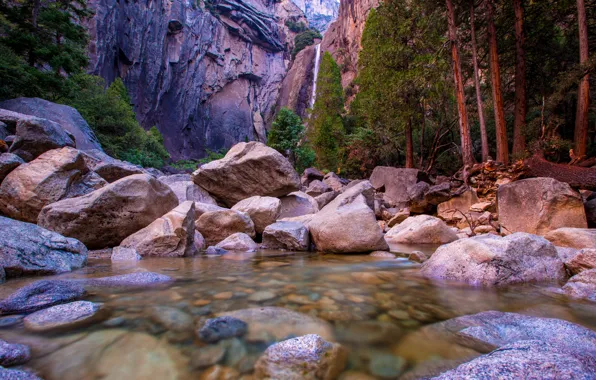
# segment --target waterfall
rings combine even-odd
[[[310,109],[314,108],[316,97],[317,81],[319,72],[319,68],[321,52],[321,45],[320,43],[316,45],[315,50],[316,51],[315,58],[315,62],[313,74],[313,78],[312,91],[310,102]]]

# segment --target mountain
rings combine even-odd
[[[310,26],[315,28],[324,33],[332,22],[337,18],[340,5],[340,0],[293,0],[294,3],[302,10],[309,22]]]

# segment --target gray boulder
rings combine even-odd
[[[278,198],[268,197],[254,196],[241,201],[232,207],[232,210],[243,212],[249,215],[255,226],[255,231],[262,234],[267,226],[275,222],[279,217],[282,203]]]
[[[13,314],[28,313],[56,305],[76,300],[82,298],[86,293],[84,287],[80,284],[76,282],[64,280],[41,280],[28,285],[18,290],[0,302],[0,314],[4,315],[9,314]]]
[[[52,332],[69,330],[85,326],[104,319],[108,314],[106,310],[102,308],[102,304],[85,301],[77,301],[53,306],[33,313],[27,316],[23,320],[24,326],[27,330],[38,333],[43,332]]]
[[[227,251],[232,251],[253,252],[257,250],[258,246],[251,237],[244,233],[239,232],[231,235],[222,241],[218,243],[215,247],[217,249],[221,249]]]
[[[0,185],[8,174],[15,169],[20,165],[26,163],[20,157],[14,154],[10,153],[2,153],[0,156]]]
[[[317,201],[311,196],[301,191],[298,191],[281,198],[281,204],[280,213],[278,217],[279,219],[295,217],[317,213],[319,209]]]
[[[301,178],[301,184],[306,187],[309,187],[310,183],[315,180],[317,180],[322,181],[325,175],[319,170],[315,168],[308,168],[304,170],[304,171]]]
[[[374,169],[369,181],[376,190],[384,193],[384,201],[391,206],[400,208],[408,206],[410,199],[409,190],[419,182],[431,182],[425,173],[416,169],[411,169],[388,167],[379,166]]]
[[[191,181],[189,175],[173,175],[169,176],[164,176],[158,177],[158,179],[169,186],[176,195],[180,203],[188,201],[217,205],[217,203],[209,193],[205,190]],[[188,177],[187,179],[183,177]]]
[[[228,316],[223,316],[211,319],[208,319],[198,333],[200,339],[205,342],[210,343],[215,343],[221,340],[236,337],[241,337],[247,333],[248,327],[247,323],[239,319]]]
[[[107,288],[114,289],[142,289],[150,287],[171,284],[174,280],[169,276],[152,272],[134,272],[128,274],[105,277],[84,279],[80,280],[72,280],[86,288],[97,289]]]
[[[297,222],[280,221],[270,225],[264,230],[262,247],[266,249],[277,249],[295,251],[305,251],[309,249],[310,241],[308,228],[303,223]]]
[[[142,168],[125,161],[123,161],[113,158],[102,151],[97,149],[92,149],[85,152],[84,158],[88,168],[96,173],[108,182],[112,183],[118,180],[132,175],[145,173]]]
[[[388,243],[403,244],[443,244],[452,242],[458,239],[457,234],[440,219],[429,215],[420,215],[409,217],[400,223],[391,228],[387,233],[385,237]]]

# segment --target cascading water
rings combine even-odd
[[[316,45],[315,50],[316,51],[315,58],[315,62],[313,76],[312,92],[310,102],[310,109],[314,108],[316,97],[317,83],[319,71],[320,58],[321,54],[321,45],[320,43]]]

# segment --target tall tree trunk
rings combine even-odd
[[[422,115],[421,131],[420,140],[420,148],[419,167],[422,171],[424,160],[424,151],[425,129],[425,124],[426,120],[425,115],[426,106],[425,105],[425,101],[423,100],[421,105]]]
[[[410,117],[407,124],[406,125],[405,133],[406,137],[406,168],[414,168],[413,144],[412,127],[412,118]]]
[[[32,20],[31,18],[33,28],[35,33],[37,34],[38,30],[38,22],[39,14],[41,6],[41,0],[34,0],[33,2],[32,15]],[[35,52],[29,51],[28,56],[28,62],[30,66],[34,67],[36,62],[36,57],[34,53]]]
[[[588,130],[588,126],[589,106],[590,102],[589,95],[590,88],[589,81],[589,74],[586,74],[581,80],[579,85],[575,131],[575,154],[580,157],[586,154],[587,150]],[[586,64],[589,58],[588,35],[588,30],[584,0],[577,0],[579,34],[580,64]]]
[[[451,47],[456,95],[458,108],[460,136],[461,140],[462,158],[464,165],[473,165],[475,161],[472,151],[472,147],[466,108],[464,90],[458,44],[457,31],[455,23],[455,14],[452,0],[446,0],[448,18],[449,36]]]
[[[474,69],[474,77],[476,92],[476,97],[481,136],[482,156],[482,161],[485,162],[488,160],[489,154],[488,139],[486,129],[486,125],[484,117],[483,103],[482,98],[479,75],[479,69],[477,53],[477,48],[475,32],[475,15],[474,0],[472,0],[470,10],[471,36],[473,65]]]
[[[525,136],[527,107],[526,82],[526,66],[524,46],[525,42],[524,25],[524,12],[522,4],[522,0],[514,0],[515,20],[516,50],[515,96],[515,108],[514,113],[515,115],[513,137],[513,148],[512,153],[519,155],[525,151],[526,147],[526,140]]]
[[[497,147],[497,161],[507,164],[509,160],[508,148],[507,133],[504,115],[503,101],[501,89],[500,67],[498,61],[497,38],[496,29],[494,21],[494,0],[488,0],[488,19],[489,51],[490,61],[491,81],[493,98]]]

